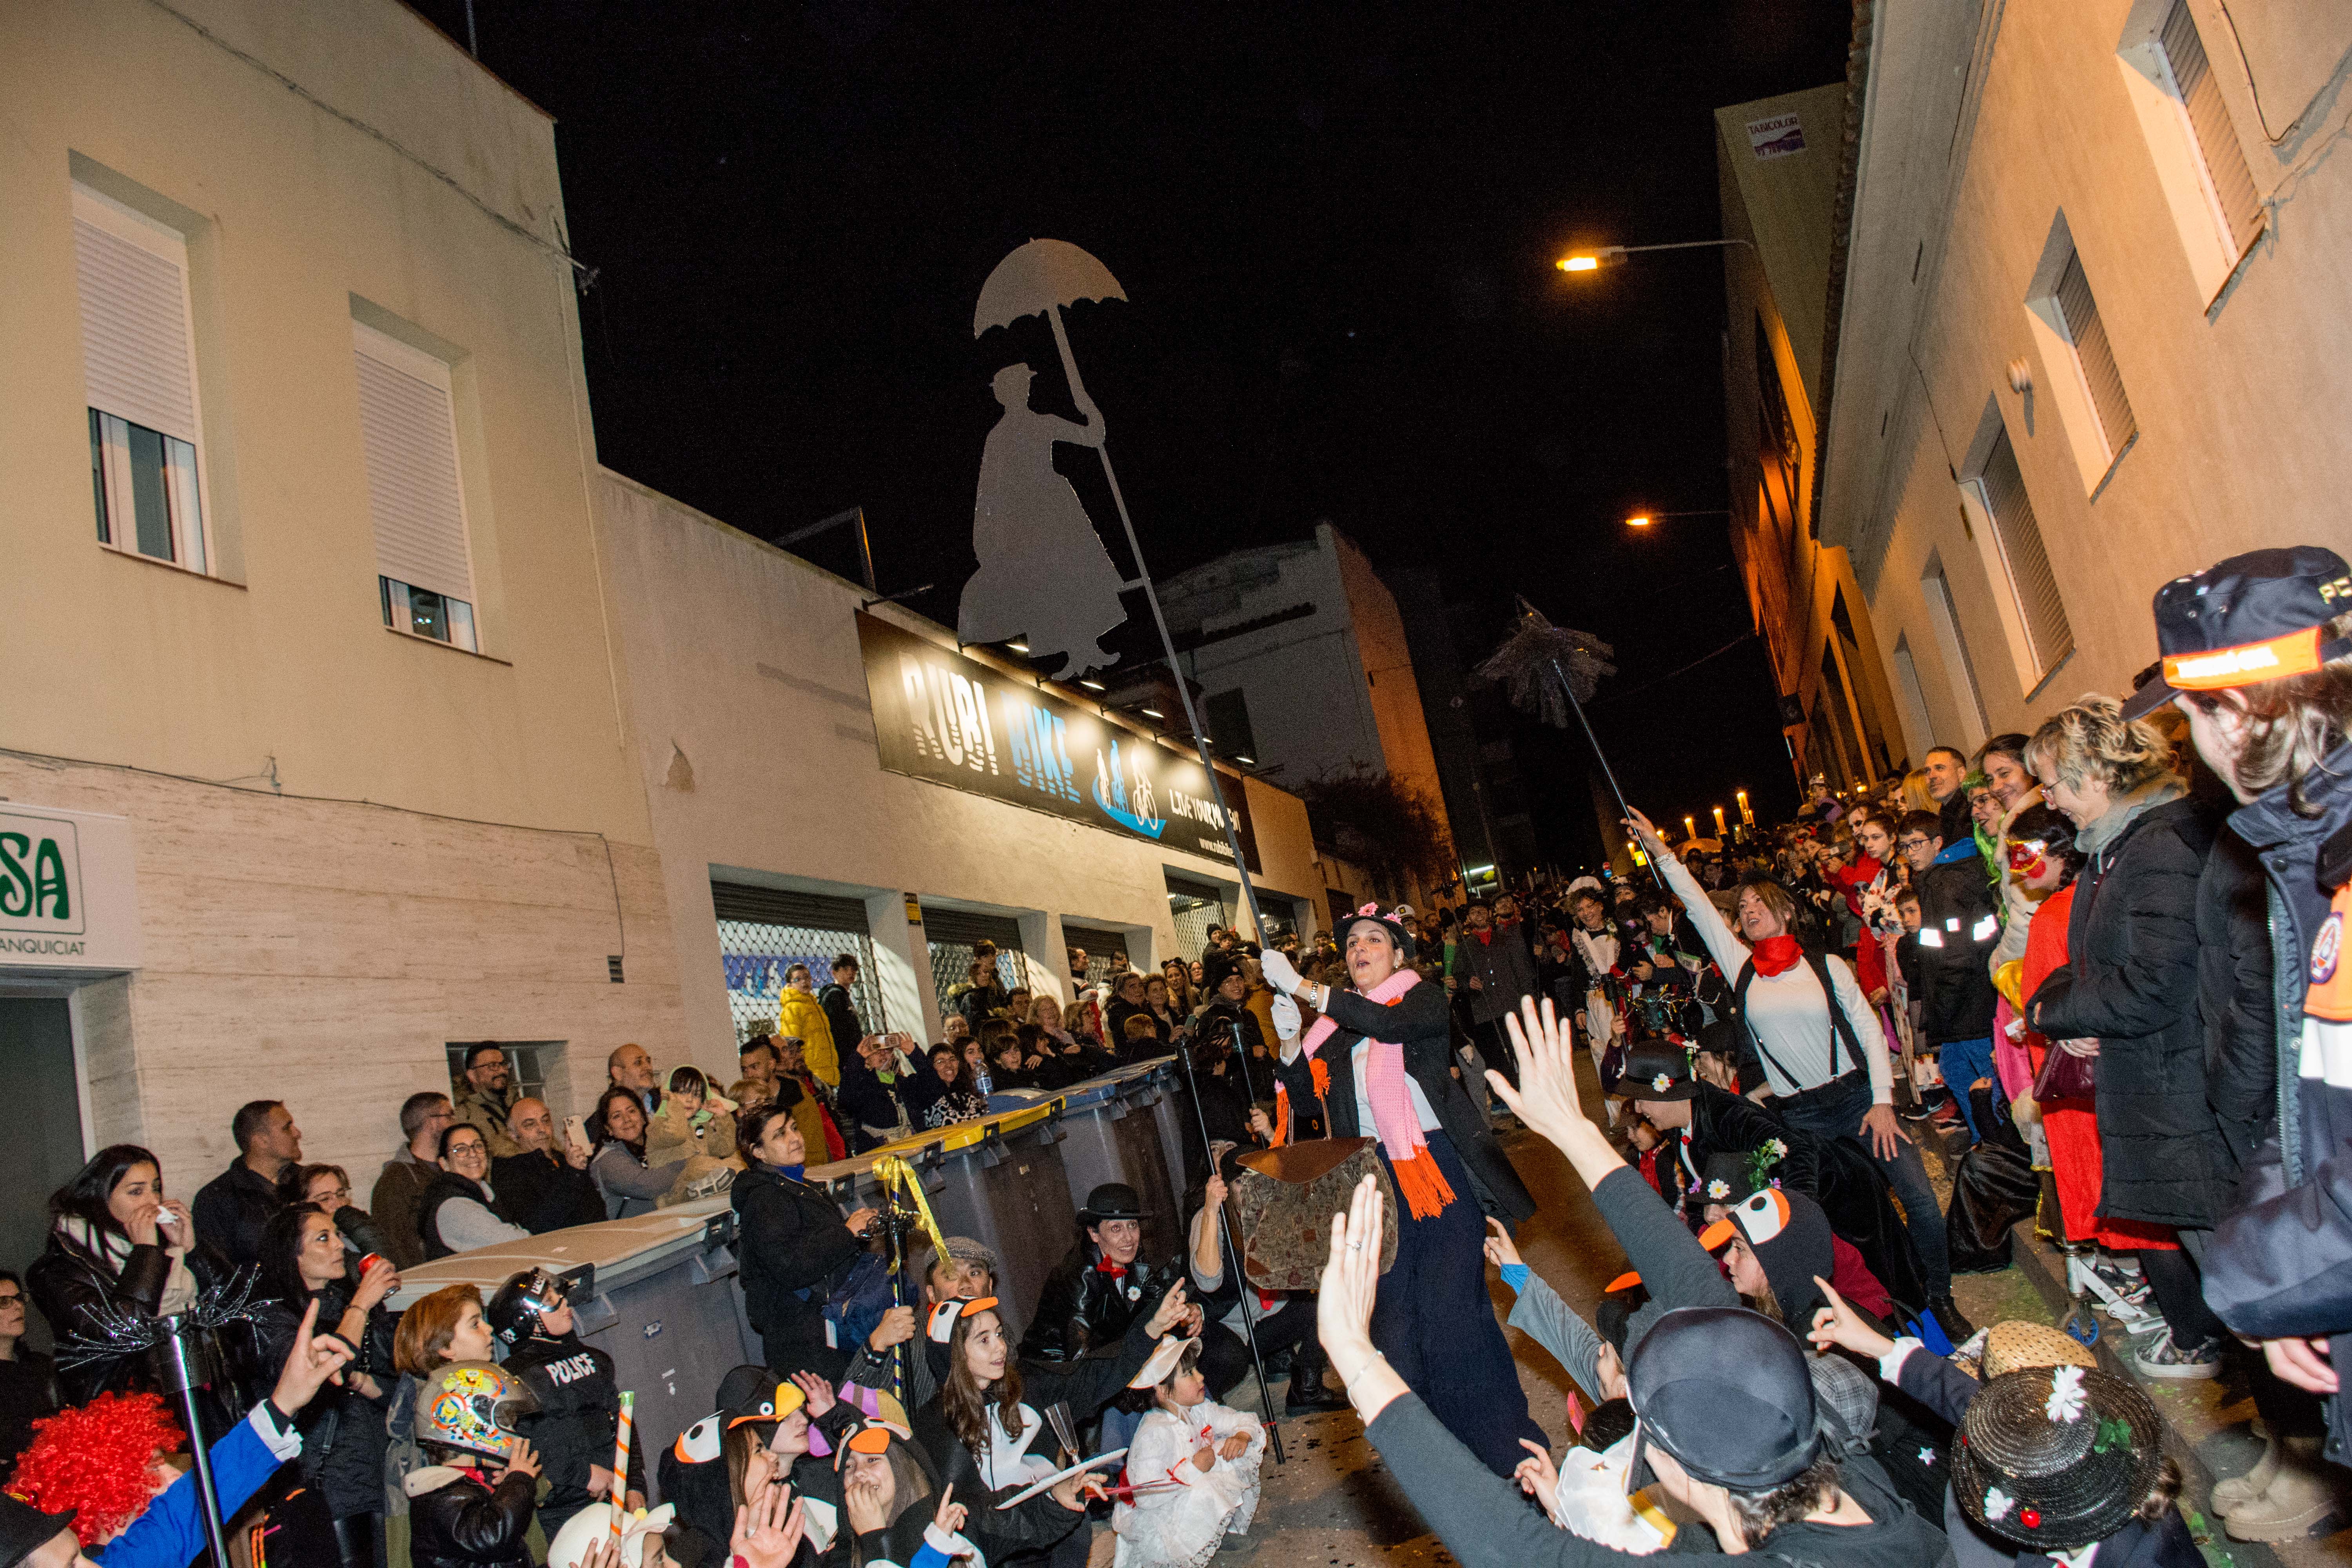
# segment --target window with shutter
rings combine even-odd
[[[2243,253],[2263,226],[2263,205],[2186,0],[2174,0],[2160,34],[2161,52],[2178,98],[2189,122],[2213,216],[2233,258]]]
[[[2048,672],[2073,649],[2074,639],[2011,440],[2005,428],[1997,434],[1977,479],[2012,595],[2031,647],[2035,676]]]
[[[2111,459],[2124,452],[2138,431],[2108,337],[2078,254],[2070,256],[2056,285],[2055,299],[2064,330],[2073,345]]]
[[[354,354],[364,456],[384,623],[398,630],[478,651],[469,549],[448,364],[376,330],[354,321]]]
[[[95,518],[100,543],[205,573],[210,561],[198,454],[202,441],[184,236],[79,184],[71,191],[76,270],[80,306]]]

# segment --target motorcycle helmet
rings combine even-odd
[[[536,1268],[512,1275],[499,1289],[489,1302],[485,1316],[498,1342],[510,1350],[538,1333],[542,1318],[562,1306],[566,1299],[564,1281],[542,1268]]]
[[[490,1363],[465,1362],[447,1364],[422,1383],[417,1398],[415,1438],[421,1444],[442,1447],[502,1461],[512,1458],[519,1437],[517,1423],[541,1409],[536,1396],[515,1375]]]

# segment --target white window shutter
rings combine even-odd
[[[89,406],[194,444],[199,441],[191,353],[184,248],[176,261],[162,252],[172,247],[159,234],[151,244],[139,244],[92,218],[105,216],[78,200],[74,226]]]
[[[380,574],[394,581],[472,604],[474,597],[447,368],[355,322],[355,360],[364,455]]]

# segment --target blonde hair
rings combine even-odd
[[[1933,813],[1938,809],[1927,787],[1926,772],[1923,767],[1909,771],[1904,777],[1901,784],[1901,797],[1906,809],[1926,811]]]
[[[2046,767],[2069,788],[2079,787],[2086,778],[2098,777],[2116,796],[2130,794],[2174,772],[2173,751],[2162,732],[2146,720],[2125,720],[2117,699],[2091,692],[2042,722],[2026,746],[2025,763],[2039,775]]]
[[[2305,794],[2315,773],[2325,777],[2324,760],[2352,733],[2352,658],[2331,660],[2312,672],[2235,689],[2247,715],[2241,749],[2231,766],[2238,784],[2250,795],[2262,795],[2282,784],[2289,785],[2288,805],[2299,816],[2316,816],[2320,809]],[[2194,691],[2183,694],[2206,713],[2216,711],[2225,700],[2221,692]],[[2352,636],[2352,613],[2330,621],[2323,635],[2328,640]]]
[[[1740,885],[1738,891],[1740,895],[1754,893],[1766,909],[1780,920],[1785,931],[1792,934],[1797,922],[1798,908],[1792,896],[1778,881],[1758,880]]]

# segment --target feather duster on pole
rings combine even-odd
[[[1553,626],[1523,596],[1518,596],[1515,631],[1475,671],[1485,683],[1506,686],[1513,704],[1548,725],[1566,729],[1571,713],[1583,731],[1622,815],[1630,818],[1631,810],[1584,710],[1601,678],[1617,674],[1612,646],[1585,632]],[[1662,888],[1663,879],[1655,865],[1648,867]]]

